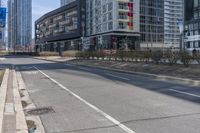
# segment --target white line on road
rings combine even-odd
[[[120,78],[121,79],[130,81],[132,79],[130,79],[123,77],[111,74],[107,73],[106,74],[106,75],[111,76],[116,78]]]
[[[135,132],[126,126],[121,123],[117,120],[107,114],[95,106],[85,100],[70,90],[66,87],[61,84],[57,81],[49,76],[39,69],[37,67],[33,66],[37,71],[38,69],[38,71],[49,79],[60,87],[65,90],[71,94],[79,100],[81,101],[96,111],[109,120],[116,125],[122,129],[127,133],[135,133]]]
[[[82,67],[78,67],[77,65],[77,68],[82,70],[89,71],[90,71],[90,69]],[[66,66],[74,67],[76,65],[68,64],[63,64]]]
[[[87,71],[89,71],[91,70],[86,68],[80,67],[78,67],[79,69]]]
[[[70,66],[71,67],[76,66],[72,64],[63,64],[66,66]]]
[[[5,61],[7,59],[5,58],[0,58],[0,61]]]
[[[200,95],[193,94],[182,91],[177,90],[173,89],[169,89],[169,90],[174,92],[183,94],[188,95],[195,97],[196,97],[200,98]]]

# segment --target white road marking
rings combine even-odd
[[[2,61],[6,60],[6,58],[0,58],[1,62]]]
[[[49,76],[39,69],[37,67],[33,66],[37,71],[38,69],[38,71],[49,79],[60,87],[68,92],[79,100],[81,101],[96,111],[106,118],[119,127],[127,133],[134,133],[136,132],[132,130],[123,124],[119,122],[119,121],[112,117],[107,114],[95,106],[85,100],[70,90],[66,87],[61,84],[57,81]]]
[[[111,76],[116,78],[120,78],[121,79],[130,81],[132,79],[130,79],[123,77],[111,74],[107,73],[106,74],[106,75]]]
[[[34,75],[38,74],[38,71],[27,71],[22,73],[29,75]]]
[[[63,64],[66,66],[71,66],[71,67],[76,65],[70,64]]]
[[[90,69],[82,67],[78,67],[78,69],[85,70],[86,71],[90,71]],[[63,64],[66,66],[74,67],[76,65],[68,64]]]
[[[173,89],[169,89],[169,90],[174,92],[183,94],[195,97],[200,98],[200,95],[193,94],[186,92]]]
[[[86,68],[80,67],[79,68],[79,69],[87,71],[89,71],[91,70]]]

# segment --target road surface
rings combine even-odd
[[[12,57],[6,57],[0,61],[2,67],[8,66],[12,64],[15,68],[21,72],[29,93],[34,103],[38,108],[43,107],[52,107],[54,112],[42,115],[40,117],[47,133],[200,133],[200,87],[189,86],[158,79],[130,74],[117,72],[74,65],[57,63],[34,59],[30,57]]]

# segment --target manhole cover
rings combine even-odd
[[[55,113],[54,109],[51,107],[46,107],[42,108],[39,108],[28,110],[26,112],[27,115],[42,115],[51,113]]]

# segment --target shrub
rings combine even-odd
[[[195,53],[197,54],[193,54],[193,59],[197,61],[199,65],[200,63],[200,53]]]
[[[172,65],[176,64],[180,57],[178,52],[167,51],[165,54],[165,56],[167,59],[170,65]]]
[[[122,62],[123,60],[124,62],[124,51],[120,50],[121,51],[117,51],[118,58],[120,58]]]
[[[151,58],[151,51],[144,51],[141,53],[143,56],[143,58],[146,63],[149,63]]]
[[[37,55],[42,56],[59,56],[59,53],[55,52],[41,52]]]
[[[186,52],[182,52],[180,53],[181,59],[182,64],[183,63],[185,67],[188,67],[191,62],[193,58],[191,55]]]
[[[159,64],[162,58],[162,52],[160,51],[154,51],[153,53],[152,51],[151,57],[153,61],[157,64]]]
[[[79,51],[71,50],[69,51],[64,51],[62,55],[65,57],[76,57],[76,55],[78,52]]]

